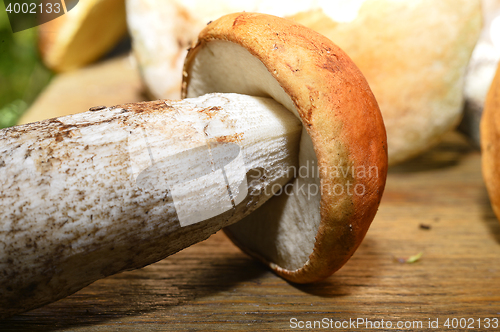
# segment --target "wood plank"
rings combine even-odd
[[[453,134],[444,142],[415,160],[391,169],[385,194],[378,215],[360,248],[342,269],[325,281],[310,285],[293,285],[281,279],[242,253],[221,233],[164,260],[140,270],[127,272],[99,281],[71,296],[55,303],[0,323],[1,331],[112,331],[126,329],[141,331],[243,330],[260,331],[291,329],[290,319],[307,320],[333,319],[333,322],[361,318],[377,321],[421,321],[425,329],[430,321],[438,318],[441,330],[446,318],[472,318],[477,331],[478,318],[500,318],[500,226],[491,209],[480,171],[480,154],[469,147],[458,134]],[[400,263],[397,258],[405,258],[423,252],[421,259],[414,264]],[[413,331],[423,330],[417,327],[404,330]],[[359,325],[357,330],[362,330],[367,326]]]

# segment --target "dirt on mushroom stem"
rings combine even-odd
[[[1,318],[41,306],[69,295],[96,280],[121,271],[143,267],[204,239],[224,227],[239,220],[256,209],[272,196],[264,188],[275,185],[284,185],[290,179],[277,172],[278,167],[291,167],[296,165],[301,123],[279,104],[270,99],[236,95],[220,95],[214,94],[192,100],[174,101],[158,101],[116,106],[0,130],[0,207],[0,242],[4,248],[0,253],[0,298]],[[259,168],[266,169],[266,176],[247,181],[247,173]]]

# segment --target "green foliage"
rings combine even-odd
[[[3,1],[0,1],[0,128],[8,127],[14,125],[22,114],[46,85],[48,84],[52,75],[50,71],[42,64],[37,47],[37,32],[36,28],[28,29],[14,34],[11,29]]]

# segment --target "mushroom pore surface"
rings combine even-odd
[[[318,175],[316,154],[310,136],[303,127],[301,136],[298,168],[283,169],[283,172],[290,172],[296,176],[292,183],[280,190],[281,194],[272,198],[259,209],[252,214],[230,227],[230,231],[240,244],[279,266],[288,270],[295,270],[304,266],[313,250],[316,235],[321,221],[320,211],[320,180]],[[190,98],[213,92],[235,93],[272,98],[283,105],[300,119],[293,101],[267,69],[263,63],[242,46],[229,41],[213,40],[200,49],[192,63],[186,97]]]

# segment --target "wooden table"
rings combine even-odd
[[[460,324],[460,318],[477,331],[500,330],[500,326],[486,330],[487,318],[500,319],[500,226],[491,209],[480,171],[480,153],[474,150],[457,134],[452,134],[438,146],[416,159],[391,169],[380,209],[363,243],[353,257],[341,270],[325,281],[310,285],[296,285],[288,283],[242,253],[221,233],[164,260],[140,270],[123,273],[97,282],[67,298],[39,309],[0,322],[0,331],[113,331],[123,330],[146,331],[247,330],[251,331],[290,330],[315,320],[334,325],[358,322],[357,329],[351,324],[343,330],[370,331],[368,320],[376,327],[387,326],[389,321],[395,329],[399,320],[408,327],[405,331],[422,331],[438,318],[439,330],[455,330],[445,328],[446,319],[450,318],[449,325]],[[407,258],[422,252],[422,258],[414,264],[404,263]]]

